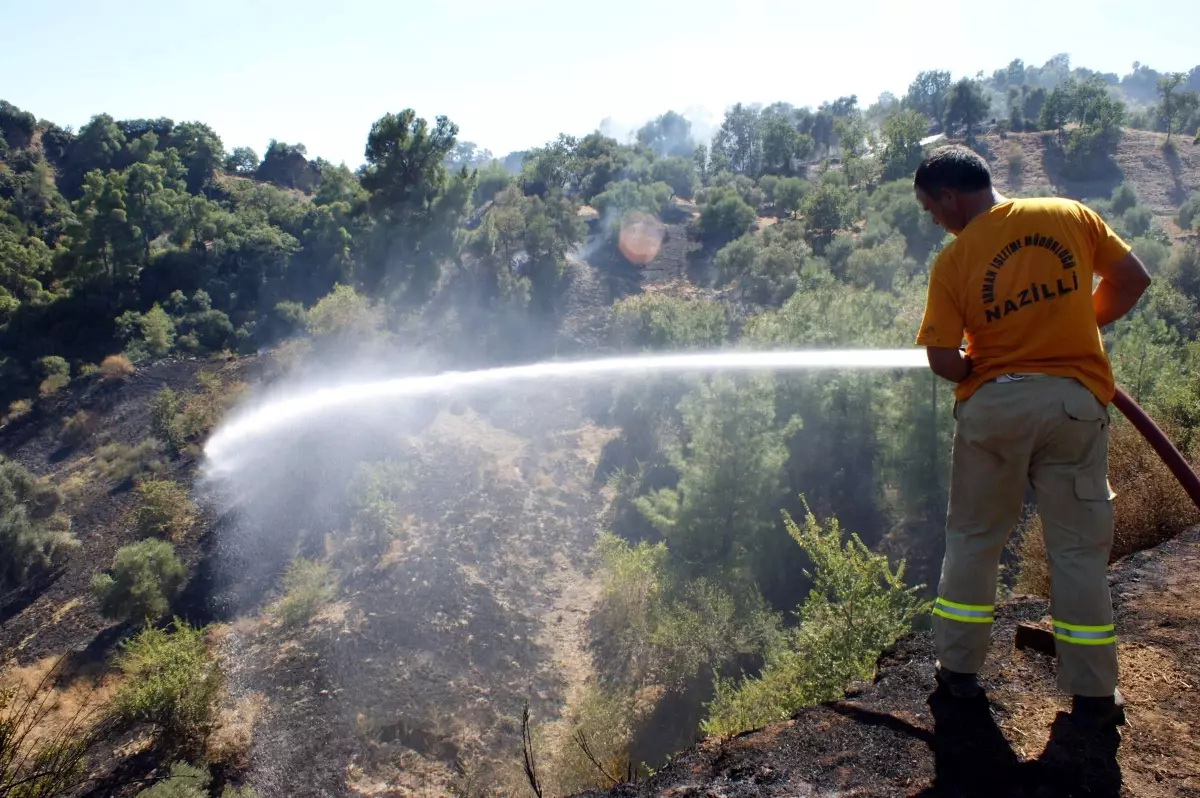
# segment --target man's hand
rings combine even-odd
[[[943,347],[927,347],[927,355],[930,367],[934,374],[955,383],[961,382],[971,373],[973,364],[971,360],[962,349]]]
[[[1098,328],[1102,328],[1121,318],[1134,307],[1150,284],[1152,278],[1140,260],[1132,251],[1118,260],[1101,268],[1098,263],[1095,272],[1102,278],[1093,294],[1093,303]]]

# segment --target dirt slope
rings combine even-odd
[[[1128,724],[1118,732],[1086,735],[1073,727],[1065,712],[1070,706],[1054,687],[1054,659],[1013,645],[1016,623],[1041,621],[1049,610],[1043,600],[1021,599],[1001,607],[989,660],[981,676],[991,704],[960,707],[936,690],[932,670],[935,656],[929,632],[912,634],[883,655],[875,683],[841,701],[801,710],[792,719],[728,740],[712,740],[682,753],[649,781],[587,796],[710,796],[888,796],[1133,796],[1151,798],[1200,795],[1200,744],[1192,727],[1200,711],[1200,528],[1115,565],[1109,578],[1117,608],[1121,685],[1127,700]]]
[[[195,388],[195,376],[202,371],[218,372],[227,381],[255,379],[260,362],[251,357],[230,365],[222,361],[189,359],[166,361],[141,369],[124,382],[106,383],[97,374],[75,379],[69,388],[35,403],[30,414],[0,428],[0,453],[59,486],[66,496],[64,510],[81,545],[62,570],[39,579],[7,598],[0,607],[0,663],[14,660],[22,665],[92,642],[95,635],[114,626],[99,616],[88,586],[96,569],[108,566],[118,548],[137,539],[130,517],[134,497],[128,489],[113,486],[93,476],[96,449],[108,442],[132,447],[150,435],[150,399],[164,385],[181,394]],[[95,432],[77,448],[65,449],[56,436],[62,420],[81,410],[92,416]],[[163,455],[164,477],[189,480],[195,467],[194,459],[187,456],[171,461]],[[194,538],[179,542],[176,550],[187,565],[194,565],[201,556],[199,541]],[[111,640],[99,640],[98,655]]]
[[[1119,170],[1087,181],[1072,180],[1063,175],[1046,156],[1045,133],[1008,134],[1004,140],[994,133],[985,137],[989,151],[994,180],[1001,193],[1028,193],[1040,188],[1048,188],[1058,194],[1079,199],[1106,198],[1122,180],[1131,183],[1137,190],[1140,200],[1153,210],[1160,223],[1173,219],[1180,204],[1192,193],[1200,190],[1200,148],[1183,138],[1173,137],[1174,151],[1164,149],[1165,134],[1125,129],[1114,160]],[[1020,172],[1009,169],[1010,154],[1016,150],[1021,152]]]

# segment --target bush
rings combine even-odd
[[[23,399],[19,399],[10,403],[8,411],[3,420],[6,423],[19,419],[29,414],[32,409],[32,404],[29,400]]]
[[[197,374],[196,381],[199,390],[186,394],[181,403],[180,411],[175,421],[184,439],[189,440],[197,439],[208,433],[219,421],[242,389],[242,385],[225,385],[218,375],[208,372]]]
[[[1136,206],[1125,211],[1122,217],[1123,225],[1129,237],[1137,237],[1146,235],[1150,230],[1153,217],[1151,209],[1146,206]]]
[[[284,596],[275,604],[274,612],[283,627],[289,629],[304,625],[312,618],[321,607],[333,599],[337,585],[337,579],[326,563],[297,557],[290,564],[283,577]]]
[[[701,725],[705,734],[730,735],[787,717],[798,707],[841,697],[850,682],[869,678],[881,651],[910,629],[911,620],[928,610],[929,603],[916,597],[921,586],[906,587],[903,582],[904,561],[893,571],[884,555],[872,553],[854,534],[844,542],[836,518],[822,526],[810,512],[802,529],[784,512],[786,530],[814,564],[811,572],[805,572],[814,585],[798,612],[799,626],[767,652],[766,664],[758,677],[745,678],[740,684],[718,678],[708,717]]]
[[[727,337],[728,329],[724,310],[720,303],[705,299],[686,300],[657,293],[641,293],[622,299],[613,305],[611,328],[614,339],[624,347],[673,350],[687,348],[709,348],[719,346]]]
[[[58,436],[58,439],[62,445],[73,448],[83,442],[92,433],[92,418],[86,411],[80,410],[63,420]]]
[[[102,379],[106,381],[123,381],[135,373],[136,369],[128,359],[122,355],[108,355],[100,364],[99,371]]]
[[[99,474],[102,478],[119,486],[129,484],[142,473],[158,471],[163,465],[159,458],[160,444],[152,438],[147,438],[133,447],[114,443],[105,445],[96,450],[95,455]]]
[[[162,357],[169,353],[175,344],[176,335],[175,322],[159,304],[155,303],[150,310],[143,314],[130,310],[124,312],[116,320],[118,331],[127,344],[126,352],[136,361],[154,357]]]
[[[70,531],[70,520],[57,512],[63,495],[53,486],[40,481],[24,467],[0,457],[0,591],[7,592],[18,587],[39,571],[60,566],[79,544]]]
[[[406,522],[401,510],[400,504],[414,488],[410,467],[402,463],[391,461],[382,462],[361,464],[355,472],[347,489],[350,506],[352,510],[351,531],[364,549],[377,553],[384,551],[405,526]]]
[[[217,713],[217,701],[223,682],[219,665],[206,648],[203,629],[195,628],[176,618],[171,631],[148,627],[123,645],[115,663],[125,678],[111,704],[116,717],[127,722],[146,722],[154,725],[163,736],[174,741],[202,743],[212,731]]]
[[[1181,206],[1178,213],[1177,220],[1180,228],[1185,231],[1193,228],[1200,219],[1200,192],[1193,192]],[[1200,232],[1200,227],[1196,227],[1197,232]]]
[[[155,395],[151,402],[151,431],[154,436],[165,443],[174,451],[181,449],[184,443],[173,423],[179,412],[180,402],[175,392],[168,386],[163,386]]]
[[[1159,274],[1166,265],[1170,257],[1170,247],[1152,238],[1144,237],[1134,238],[1130,243],[1134,252],[1145,265],[1150,274],[1155,275]]]
[[[331,292],[320,299],[305,315],[305,324],[310,335],[319,339],[346,339],[371,338],[382,334],[386,324],[386,313],[384,308],[356,291],[352,286],[337,284]]]
[[[136,798],[209,798],[211,777],[207,769],[190,766],[185,762],[176,762],[170,768],[169,777],[136,794]],[[226,784],[221,793],[221,798],[256,798],[256,792],[248,786],[238,790]]]
[[[756,211],[742,199],[734,189],[728,188],[710,189],[698,221],[698,229],[705,240],[715,245],[721,245],[730,241],[747,232],[756,222]]]
[[[194,767],[182,762],[177,762],[171,766],[168,778],[155,784],[151,787],[137,792],[137,798],[208,798],[209,794],[208,789],[211,779],[208,769]]]
[[[179,560],[170,542],[150,539],[122,547],[117,552],[111,565],[111,574],[98,574],[93,577],[92,588],[99,601],[101,612],[107,617],[119,620],[150,621],[162,616],[169,608],[169,603],[178,593],[187,575],[186,567]]]
[[[54,394],[70,383],[70,367],[66,360],[59,356],[48,356],[37,360],[37,368],[43,379],[39,386],[39,395],[44,396],[49,396]]]
[[[145,480],[137,485],[139,503],[135,511],[135,520],[140,535],[180,540],[192,527],[196,519],[196,509],[184,487],[170,480]]]

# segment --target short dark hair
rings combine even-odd
[[[990,170],[985,160],[971,149],[958,145],[942,146],[934,151],[920,164],[915,174],[914,185],[930,196],[936,198],[940,196],[942,190],[947,188],[966,192],[988,190],[992,185]]]

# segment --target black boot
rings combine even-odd
[[[935,671],[935,676],[938,682],[944,686],[954,698],[963,699],[976,699],[984,692],[978,682],[975,674],[962,673],[946,669],[938,661]]]
[[[1122,694],[1116,688],[1112,696],[1097,697],[1074,695],[1071,716],[1076,723],[1087,728],[1099,729],[1115,725],[1125,725],[1124,700]]]

